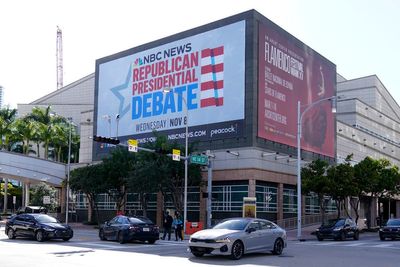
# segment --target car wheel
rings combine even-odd
[[[278,238],[275,242],[273,251],[271,252],[275,255],[281,255],[284,247],[284,243],[283,243],[282,239]]]
[[[385,241],[385,237],[381,235],[380,234],[380,239],[381,241]]]
[[[43,231],[39,230],[40,231],[37,231],[35,235],[35,239],[39,242],[43,242],[45,239]]]
[[[359,233],[357,230],[354,234],[353,238],[355,239],[353,240],[359,240]]]
[[[68,241],[72,238],[70,237],[65,237],[61,239],[63,239],[63,241]]]
[[[121,230],[118,234],[118,241],[120,244],[124,244],[125,242],[124,235],[123,237],[123,233]]]
[[[319,234],[317,234],[317,237],[318,241],[323,241],[324,240],[322,236]]]
[[[153,244],[157,241],[155,239],[151,239],[149,240],[148,241],[149,244]]]
[[[244,247],[241,241],[235,241],[233,245],[232,244],[231,255],[231,259],[238,260],[243,256],[244,252]]]
[[[99,236],[100,240],[105,241],[106,240],[103,229],[100,229],[99,234]]]
[[[199,252],[192,252],[192,254],[196,257],[202,257],[204,254],[205,253]]]
[[[10,227],[7,233],[8,238],[11,239],[15,239],[16,238],[15,233],[15,231],[11,228]]]

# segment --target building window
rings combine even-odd
[[[305,196],[305,213],[308,214],[319,214],[320,212],[320,205],[319,200],[317,195],[313,193],[309,194],[310,195]],[[335,202],[331,197],[325,197],[326,205],[326,213],[332,213],[336,211],[336,207]]]
[[[200,211],[200,188],[198,187],[192,186],[194,187],[188,187],[187,204],[187,211]],[[170,210],[176,210],[172,197],[171,193],[167,194],[164,200],[164,208]],[[182,200],[183,201],[183,196],[182,194]],[[182,204],[183,205],[184,203],[182,202]]]
[[[275,187],[261,185],[257,185],[256,188],[257,208],[257,212],[277,212],[277,188]]]
[[[283,212],[286,213],[296,213],[297,211],[297,191],[294,189],[283,188]]]
[[[223,185],[219,186],[212,186],[212,211],[242,211],[243,203],[243,197],[248,197],[248,185]]]

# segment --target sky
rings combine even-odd
[[[144,1],[122,0],[19,0],[17,1],[0,1],[0,85],[4,87],[4,104],[16,109],[17,104],[26,104],[57,90],[57,67],[56,54],[57,26],[61,27],[63,38],[63,82],[64,86],[95,72],[95,60],[168,36],[252,9],[256,10],[337,65],[337,72],[347,79],[353,79],[376,74],[395,100],[400,104],[400,19],[400,1],[394,0],[261,0],[203,0],[199,1],[177,0],[148,0]]]

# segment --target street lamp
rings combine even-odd
[[[189,122],[188,117],[188,107],[186,99],[182,94],[183,93],[179,94],[184,102],[185,106],[186,125],[185,126],[185,149],[184,176],[184,221],[184,235],[186,232],[187,210],[187,202],[188,172],[188,126]],[[169,88],[164,88],[163,91],[164,93],[168,93],[170,92],[177,93],[171,89],[173,88],[167,87]]]
[[[111,139],[111,116],[107,114],[105,115],[103,115],[102,118],[103,119],[108,121],[109,127],[109,136]]]
[[[324,101],[328,100],[332,100],[332,113],[336,113],[336,101],[337,97],[335,96],[320,99],[307,105],[301,105],[300,101],[298,101],[297,110],[297,204],[298,202],[297,211],[297,236],[298,240],[301,240],[301,224],[302,210],[301,179],[301,134],[302,128],[301,126],[303,115],[314,106]],[[302,112],[301,108],[305,108]]]
[[[67,176],[66,195],[66,214],[65,223],[68,224],[69,210],[69,189],[70,171],[70,160],[71,156],[72,130],[72,125],[76,126],[75,125],[72,121],[72,118],[70,117],[66,120],[68,120],[69,126],[69,132],[68,151],[67,172]]]

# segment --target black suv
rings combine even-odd
[[[324,223],[317,229],[316,234],[318,240],[321,241],[326,238],[337,240],[344,240],[347,238],[352,238],[355,240],[359,240],[359,231],[355,222],[350,218],[341,218],[337,219],[328,220],[328,222]]]
[[[393,240],[397,238],[400,238],[400,219],[389,219],[384,226],[380,228],[379,233],[380,240],[385,240],[386,238],[390,238]]]

